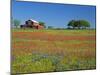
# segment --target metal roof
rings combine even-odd
[[[40,23],[37,21],[32,19],[28,19],[36,23]]]

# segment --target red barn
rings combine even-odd
[[[21,25],[21,28],[25,27],[23,28],[29,28],[40,29],[44,29],[44,26],[42,26],[39,24],[40,23],[34,20],[30,19],[26,21],[25,20],[25,25]]]

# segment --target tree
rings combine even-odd
[[[75,21],[74,26],[78,28],[79,30],[81,26],[81,21],[80,20],[76,20],[78,21]]]
[[[75,25],[74,27],[75,23],[75,20],[71,20],[68,24],[68,28],[73,27],[74,30]]]
[[[16,19],[15,19],[13,23],[15,24],[13,25],[17,28],[20,24],[20,21]]]
[[[73,20],[69,21],[68,25],[68,29],[69,27],[73,27],[74,30],[77,26],[78,29],[80,29],[80,27],[87,29],[86,28],[86,27],[90,27],[90,23],[88,21],[84,20],[78,20],[74,21],[76,20]]]
[[[84,28],[87,29],[85,28],[90,27],[90,23],[88,21],[84,20],[80,20],[80,23],[83,29]]]
[[[42,27],[46,28],[46,26],[44,22],[39,22],[39,25],[44,26]]]

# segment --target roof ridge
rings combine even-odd
[[[28,19],[34,22],[39,23],[39,22],[33,19]]]

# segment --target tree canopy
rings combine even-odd
[[[87,29],[85,28],[90,27],[90,23],[88,21],[84,20],[72,20],[70,21],[69,21],[68,25],[67,23],[68,28],[73,27],[73,29],[78,28],[78,29],[83,28]]]
[[[90,27],[90,23],[88,21],[84,20],[80,20],[80,25],[81,23],[82,27]]]

